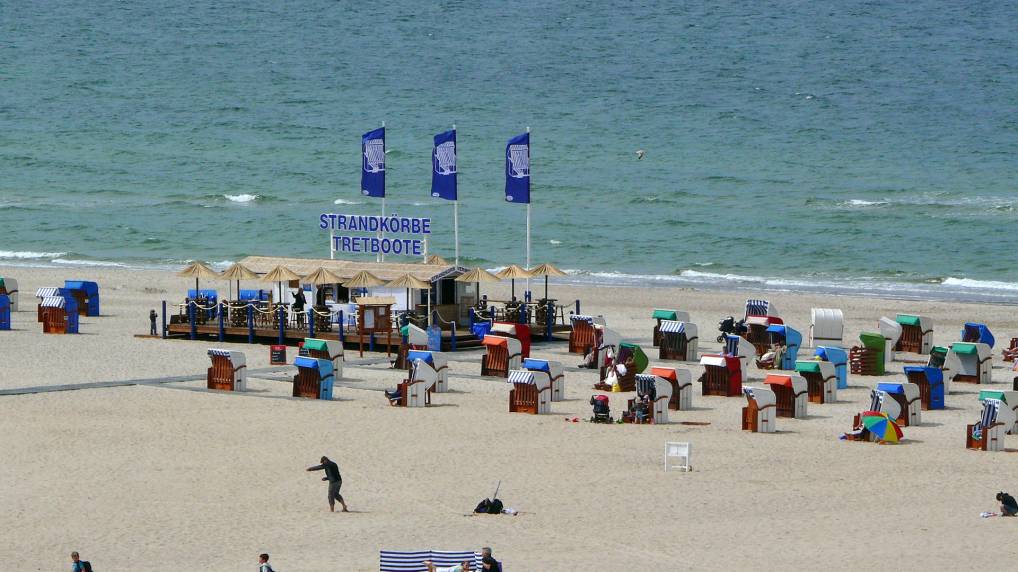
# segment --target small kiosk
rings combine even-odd
[[[391,309],[395,303],[395,299],[391,297],[362,297],[355,299],[358,311],[357,324],[360,356],[363,356],[365,338],[372,339],[375,335],[385,334],[387,342],[386,347],[386,352],[389,356],[391,344],[393,327]]]

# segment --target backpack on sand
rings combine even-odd
[[[91,565],[89,561],[80,561],[81,565],[81,568],[83,572],[93,572],[92,566]]]

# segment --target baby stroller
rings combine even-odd
[[[595,395],[591,397],[590,402],[593,408],[593,417],[589,420],[594,423],[613,423],[614,421],[610,414],[609,397],[604,395]]]
[[[727,318],[719,322],[719,330],[720,334],[716,340],[719,343],[724,343],[726,335],[732,335],[741,336],[749,331],[744,319],[742,320],[736,321],[733,316],[728,316]]]

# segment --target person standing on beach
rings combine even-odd
[[[71,554],[72,565],[71,572],[92,572],[92,568],[90,562],[81,560],[78,552],[74,550]]]
[[[150,324],[150,335],[155,336],[157,335],[157,328],[156,324],[157,320],[157,314],[155,309],[151,309],[149,314]]]
[[[258,572],[274,572],[274,570],[270,564],[268,563],[269,559],[269,554],[265,553],[261,553],[259,557],[259,567]]]
[[[329,482],[328,491],[328,500],[331,512],[335,512],[335,501],[339,501],[342,507],[342,512],[349,512],[346,504],[340,492],[342,484],[342,480],[339,469],[337,464],[323,455],[320,460],[321,464],[307,468],[307,472],[324,470],[326,476],[321,479]]]

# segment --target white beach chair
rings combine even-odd
[[[428,399],[428,391],[434,387],[438,380],[438,376],[436,372],[429,364],[422,360],[416,360],[410,380],[406,387],[406,399],[407,407],[422,407],[426,406]]]
[[[948,380],[982,384],[990,383],[992,374],[992,351],[989,345],[982,343],[955,342],[951,344],[944,365],[945,391],[949,390],[946,385]]]
[[[561,363],[557,361],[544,360],[531,358],[528,358],[523,361],[523,366],[528,370],[534,372],[535,376],[543,376],[547,377],[551,388],[551,402],[564,401],[564,372]]]
[[[825,308],[811,308],[811,324],[809,332],[809,347],[816,347],[820,345],[842,345],[844,334],[844,319],[842,310]]]
[[[671,396],[669,407],[674,410],[689,411],[692,407],[692,400],[693,388],[692,375],[689,370],[676,368],[655,366],[650,369],[651,374],[665,379],[672,385]]]
[[[550,412],[551,392],[551,385],[548,376],[537,376],[533,371],[521,369],[509,370],[507,383],[514,385],[509,397],[509,411],[537,414],[545,414]]]
[[[776,429],[776,395],[772,390],[765,388],[758,388],[744,387],[743,392],[747,399],[747,406],[742,409],[742,429],[762,433],[773,433]]]
[[[19,296],[18,281],[13,278],[5,278],[3,279],[4,283],[4,287],[7,291],[7,295],[10,301],[10,307],[12,312],[17,312],[19,307]]]
[[[1015,411],[1002,401],[995,399],[984,399],[983,404],[983,409],[980,421],[967,427],[967,434],[966,447],[973,449],[978,449],[986,451],[1004,451],[1005,436],[1009,428],[1013,427],[1016,421]]]
[[[666,442],[665,457],[665,472],[674,469],[686,472],[692,470],[691,461],[691,444],[687,442]]]
[[[884,354],[886,366],[895,360],[895,348],[901,336],[902,328],[900,324],[895,320],[885,317],[881,317],[879,321],[879,332],[885,339],[885,350]]]
[[[410,350],[407,355],[409,363],[413,363],[417,359],[422,359],[431,366],[436,371],[437,379],[434,392],[441,393],[448,392],[448,377],[449,371],[447,354],[440,352],[435,352],[427,350]]]
[[[407,324],[407,342],[412,349],[427,349],[429,341],[427,332],[423,329],[413,324]]]
[[[776,404],[778,416],[790,417],[798,419],[807,417],[808,395],[808,385],[805,379],[799,375],[786,373],[767,374],[764,382],[775,394],[777,400]]]

